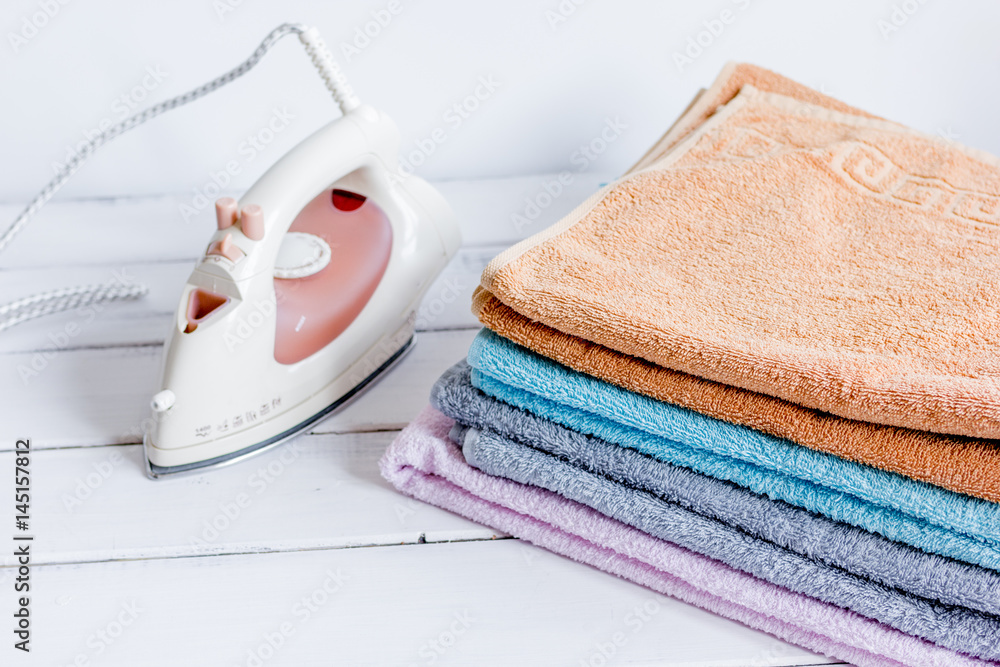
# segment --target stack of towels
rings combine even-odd
[[[862,665],[1000,665],[1000,211],[1000,160],[872,116],[761,68],[731,64],[627,175],[601,190],[559,223],[502,253],[486,268],[472,307],[483,325],[467,356],[436,382],[429,407],[395,440],[382,461],[383,474],[401,491],[528,541],[823,654]]]

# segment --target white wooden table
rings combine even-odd
[[[0,575],[0,665],[197,665],[258,667],[276,665],[816,665],[829,660],[585,566],[580,565],[396,493],[379,475],[376,462],[395,435],[427,402],[428,390],[441,371],[462,357],[478,327],[467,305],[484,263],[501,249],[557,220],[597,187],[602,178],[582,175],[530,226],[517,230],[510,217],[540,191],[544,177],[439,184],[463,222],[465,246],[426,297],[416,348],[397,369],[357,402],[286,446],[244,463],[183,479],[150,481],[143,474],[139,432],[158,379],[162,340],[180,288],[211,231],[210,213],[186,225],[177,211],[182,196],[55,203],[0,257],[0,302],[52,287],[105,282],[118,272],[152,286],[144,301],[38,319],[0,335],[0,551],[4,555]],[[14,441],[26,437],[32,440],[32,653],[13,650]],[[0,206],[4,227],[20,206]],[[610,643],[617,632],[626,638],[620,647]]]

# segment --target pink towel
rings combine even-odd
[[[454,422],[429,406],[398,436],[379,463],[384,477],[402,492],[558,553],[812,650],[864,667],[905,665],[952,667],[998,665],[953,652],[897,631],[865,617],[767,583],[725,565],[649,535],[549,491],[486,475],[466,463],[459,448],[446,437]]]

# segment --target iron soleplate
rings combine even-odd
[[[351,401],[373,386],[379,379],[389,371],[413,348],[415,337],[411,336],[401,348],[369,376],[333,403],[297,425],[261,442],[224,455],[205,460],[174,466],[160,466],[152,463],[144,456],[147,476],[151,479],[180,476],[195,473],[208,468],[216,468],[232,464],[261,453],[285,442],[336,411],[344,407]]]

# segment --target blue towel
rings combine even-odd
[[[997,543],[1000,506],[826,454],[627,391],[555,363],[483,329],[468,351],[474,385],[489,395],[580,432],[635,449],[656,458],[738,484],[753,491],[928,551],[1000,571],[1000,547]]]

